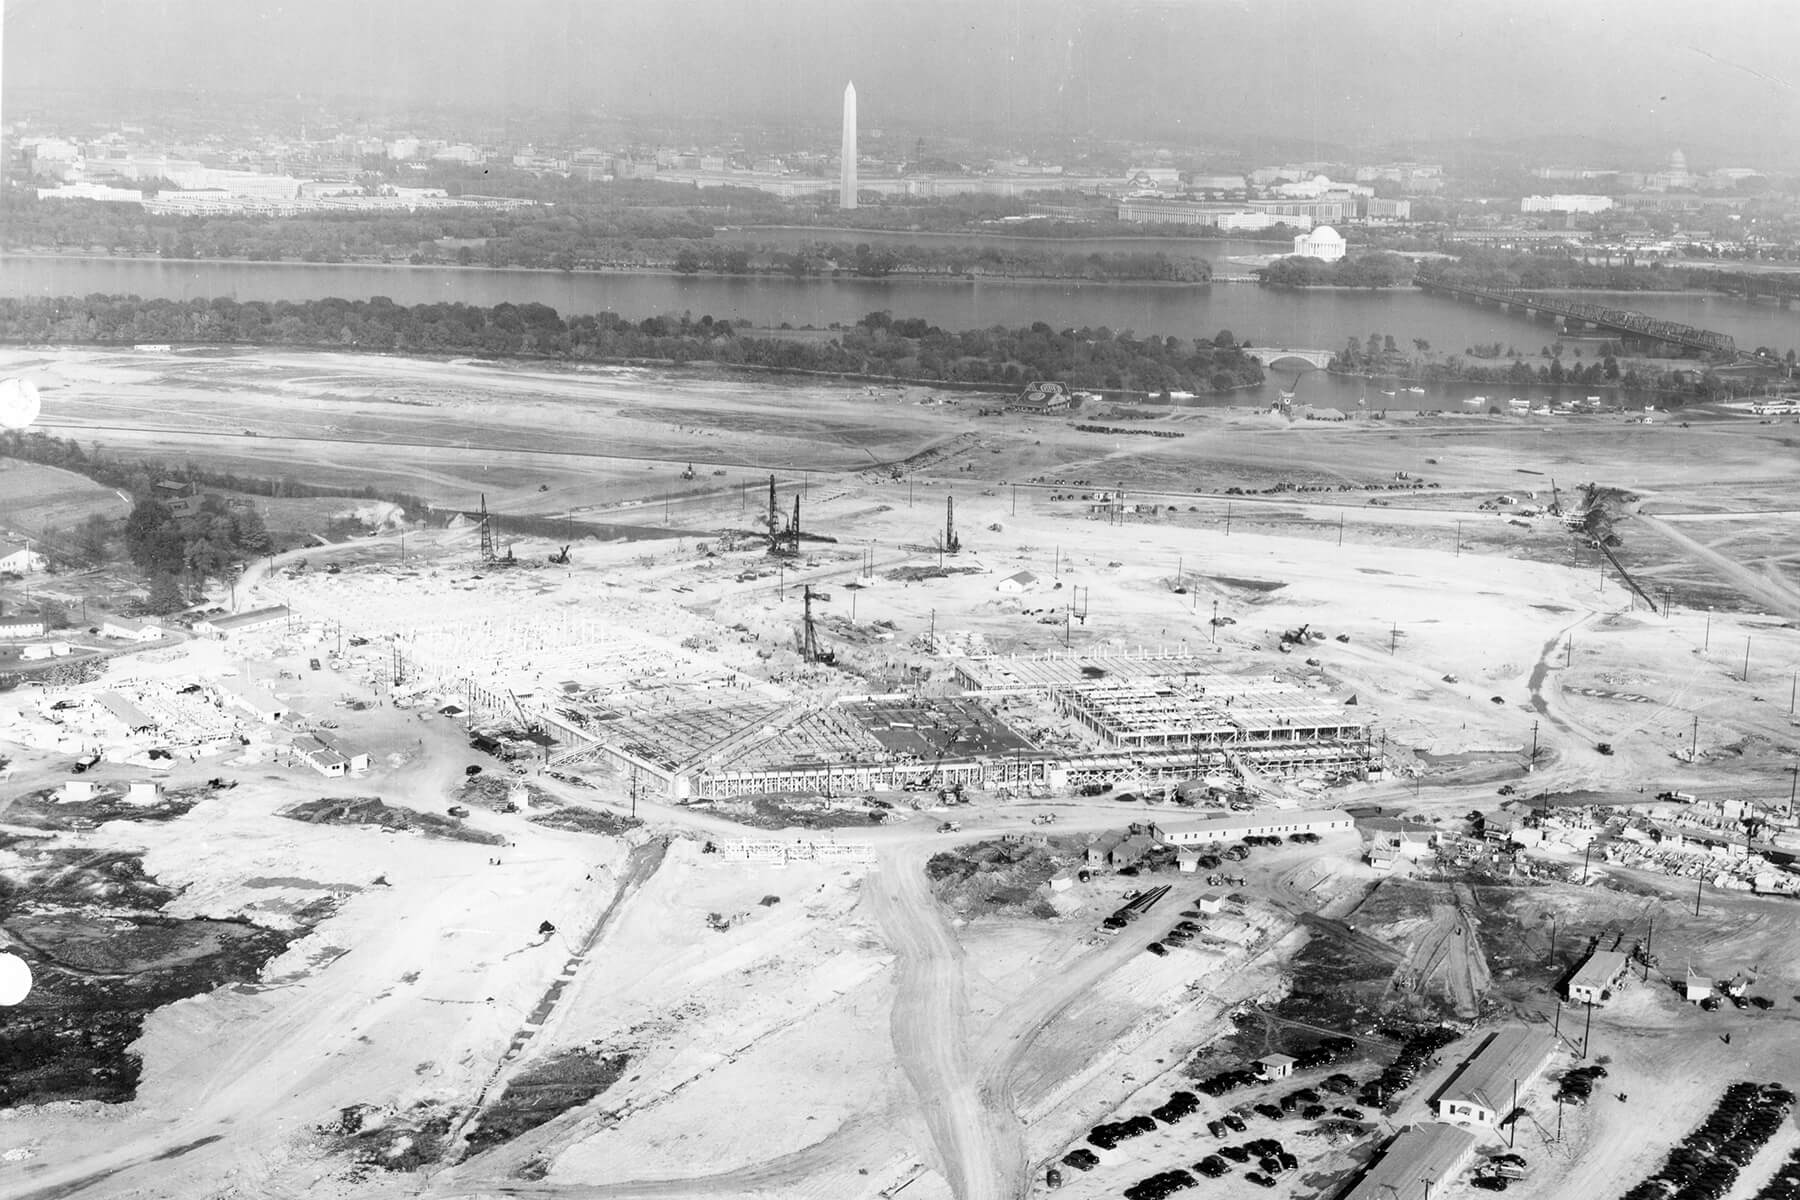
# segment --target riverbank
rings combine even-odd
[[[124,294],[169,301],[223,298],[246,304],[385,297],[397,304],[544,305],[567,319],[610,313],[677,318],[685,313],[758,327],[847,325],[881,309],[946,329],[1015,328],[1042,322],[1056,329],[1108,329],[1187,339],[1226,329],[1257,344],[1331,349],[1374,332],[1393,334],[1403,345],[1415,337],[1446,348],[1511,342],[1536,348],[1548,326],[1500,308],[1451,301],[1413,289],[1326,291],[1298,288],[1000,279],[884,278],[685,275],[668,271],[566,271],[395,263],[360,265],[123,257],[85,253],[0,255],[0,296],[22,299]],[[1644,302],[1657,317],[1727,333],[1747,348],[1765,344],[1782,352],[1797,342],[1792,313],[1768,302],[1692,291]],[[1629,308],[1632,298],[1612,293],[1571,293],[1597,304]],[[1219,273],[1238,274],[1239,264],[1214,261]]]
[[[1170,280],[1124,276],[1096,279],[1086,275],[910,270],[900,266],[875,276],[842,269],[800,274],[774,267],[758,267],[735,273],[707,270],[683,271],[675,268],[639,266],[579,266],[566,268],[432,262],[396,262],[374,259],[345,259],[334,262],[229,258],[179,258],[148,254],[103,254],[36,250],[28,252],[0,251],[0,263],[81,261],[147,263],[200,266],[227,264],[261,268],[315,269],[344,268],[407,271],[469,272],[474,274],[527,273],[554,276],[598,276],[611,278],[754,279],[845,281],[879,284],[888,279],[910,282],[970,283],[993,282],[1062,283],[1101,287],[1110,286],[1195,288],[1211,286],[1212,280]]]
[[[1097,241],[1184,246],[1195,243],[1222,242],[1253,245],[1291,246],[1292,239],[1256,239],[1235,234],[1151,234],[1139,235],[1095,233],[1089,238],[962,230],[928,230],[858,229],[849,227],[772,224],[757,224],[718,229],[714,233],[762,232],[838,234],[865,239],[870,235],[921,240],[964,237],[1036,245],[1061,241]]]

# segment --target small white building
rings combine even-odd
[[[1001,580],[996,586],[996,590],[1005,594],[1021,594],[1031,589],[1039,582],[1040,578],[1033,572],[1028,570],[1018,572]]]
[[[288,707],[271,694],[235,681],[221,681],[216,686],[223,707],[242,711],[268,724],[276,724],[288,712]]]
[[[1628,971],[1629,959],[1623,952],[1595,950],[1571,978],[1567,987],[1568,998],[1573,1002],[1601,1005],[1623,981]]]
[[[108,617],[100,626],[102,636],[122,640],[142,642],[160,641],[164,636],[164,628],[153,618]]]
[[[65,802],[76,802],[89,800],[93,798],[95,787],[93,781],[83,780],[66,780],[62,786],[60,799]]]
[[[43,570],[45,565],[45,557],[31,549],[28,543],[11,541],[0,542],[0,571],[23,575]]]
[[[360,772],[368,770],[371,764],[371,758],[368,752],[350,746],[337,736],[323,732],[318,732],[312,735],[322,746],[340,756],[345,762],[347,769],[352,772]]]
[[[1698,1004],[1715,994],[1715,980],[1708,974],[1702,974],[1689,967],[1686,973],[1685,984],[1685,997],[1688,1002]]]
[[[311,735],[300,735],[293,740],[292,747],[296,757],[322,775],[329,777],[340,777],[346,774],[349,760]]]
[[[1350,831],[1355,821],[1346,813],[1334,810],[1292,810],[1240,814],[1163,826],[1159,824],[1152,827],[1158,840],[1177,847],[1229,843],[1250,836],[1285,836],[1295,833],[1326,833]]]
[[[1347,241],[1330,225],[1321,225],[1294,238],[1294,255],[1329,262],[1341,261],[1346,255]]]
[[[1292,1075],[1296,1060],[1291,1056],[1276,1053],[1255,1060],[1261,1078],[1267,1081],[1272,1081],[1288,1078]]]
[[[1225,902],[1225,897],[1221,894],[1214,892],[1208,892],[1201,896],[1196,905],[1197,909],[1204,915],[1216,915],[1222,912]]]
[[[46,628],[42,621],[7,618],[0,621],[0,638],[33,638],[45,636]]]
[[[279,605],[233,614],[220,614],[195,623],[193,629],[197,633],[224,638],[236,633],[263,627],[288,620],[289,614],[287,607]]]
[[[1437,1095],[1434,1105],[1440,1120],[1456,1124],[1478,1124],[1498,1128],[1512,1111],[1515,1096],[1524,1095],[1550,1062],[1555,1046],[1550,1031],[1538,1026],[1517,1026],[1497,1031]]]
[[[159,785],[153,781],[135,781],[128,784],[124,802],[139,805],[153,805],[159,800]]]

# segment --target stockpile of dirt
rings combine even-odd
[[[201,800],[213,794],[215,790],[208,786],[160,796],[154,803],[126,803],[123,791],[102,792],[87,800],[63,801],[56,789],[41,790],[19,798],[7,810],[7,823],[29,828],[61,831],[92,828],[101,823],[118,820],[156,822],[168,821],[184,815]]]
[[[145,1018],[158,1007],[233,983],[254,982],[263,967],[332,911],[328,901],[297,912],[295,928],[279,930],[236,919],[170,918],[160,912],[177,894],[144,872],[140,854],[58,848],[20,854],[0,877],[0,924],[16,952],[28,958],[36,983],[26,1003],[0,1012],[0,1107],[68,1100],[129,1101],[134,1097],[142,1063],[130,1048],[141,1035]]]
[[[574,807],[560,807],[528,818],[530,823],[560,830],[588,833],[605,836],[620,836],[642,825],[641,819],[600,810]]]
[[[454,819],[387,804],[375,797],[333,798],[327,797],[290,806],[279,811],[278,815],[306,823],[344,825],[371,825],[394,831],[413,831],[429,836],[493,845],[503,844],[506,839],[502,835],[467,828]]]
[[[353,1182],[365,1179],[376,1169],[397,1172],[438,1164],[447,1149],[447,1140],[458,1110],[424,1102],[402,1112],[370,1105],[354,1105],[341,1111],[338,1120],[318,1131],[334,1142],[336,1150],[349,1154],[359,1169],[350,1172]]]
[[[756,828],[775,830],[789,828],[819,829],[865,827],[877,820],[879,811],[845,808],[830,804],[823,799],[788,796],[761,795],[713,803],[712,810],[719,816]]]
[[[478,806],[499,811],[515,811],[514,806],[537,809],[557,807],[557,802],[539,786],[527,780],[517,779],[507,775],[481,774],[467,777],[458,792],[457,803]]]
[[[482,1112],[467,1140],[471,1154],[508,1141],[606,1092],[623,1074],[630,1060],[626,1053],[609,1054],[598,1048],[570,1050],[526,1069],[509,1083],[501,1097]]]
[[[1045,919],[1058,915],[1041,890],[1049,879],[1081,858],[1081,849],[1075,839],[1044,839],[1040,842],[1029,839],[980,841],[932,856],[925,868],[935,896],[949,910],[965,917],[992,916],[1026,916]]]

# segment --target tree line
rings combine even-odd
[[[1413,261],[1399,254],[1376,252],[1330,262],[1299,256],[1283,257],[1256,272],[1263,283],[1276,286],[1307,287],[1325,286],[1371,288],[1406,286],[1412,282],[1415,271]]]
[[[476,306],[454,303],[401,306],[388,299],[242,303],[225,298],[186,301],[99,296],[0,300],[0,342],[43,344],[205,344],[272,345],[410,354],[456,353],[578,361],[653,360],[1013,387],[1038,379],[1056,379],[1078,388],[1218,392],[1262,382],[1262,367],[1235,344],[1212,338],[1139,337],[1105,328],[1056,331],[1042,321],[1025,328],[946,331],[916,318],[896,320],[887,312],[872,314],[826,341],[747,333],[746,327],[689,314],[632,320],[609,312],[565,318],[543,304]]]
[[[722,244],[714,240],[715,224],[733,213],[728,206],[627,205],[617,200],[515,209],[453,209],[400,213],[311,213],[284,217],[152,215],[132,206],[85,200],[41,200],[23,192],[5,197],[0,213],[0,234],[7,250],[98,253],[114,256],[273,262],[408,264],[577,271],[671,269],[687,273],[820,275],[833,272],[872,277],[900,274],[1201,282],[1211,279],[1211,266],[1203,260],[1154,252],[1063,253],[1049,247],[919,246],[881,247],[825,240],[797,248],[755,244]]]

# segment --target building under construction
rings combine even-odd
[[[1079,725],[1102,747],[1127,756],[1148,779],[1159,780],[1222,770],[1242,776],[1251,771],[1275,774],[1365,778],[1374,765],[1369,726],[1358,709],[1272,675],[1231,675],[1179,649],[1138,655],[1001,657],[966,659],[956,665],[957,680],[971,695],[1031,699]],[[1071,782],[1106,782],[1113,769],[1106,754],[1068,761]]]
[[[674,799],[718,799],[765,793],[847,794],[961,787],[1025,792],[1092,784],[1153,786],[1220,772],[1251,783],[1259,774],[1363,779],[1373,767],[1368,727],[1353,708],[1327,701],[1304,688],[1268,676],[1228,676],[1185,654],[1166,655],[963,660],[957,674],[963,684],[998,684],[953,697],[876,696],[813,704],[770,697],[673,692],[634,710],[565,702],[558,716],[578,742],[565,757],[604,759]],[[993,712],[988,696],[1034,699],[1049,714],[1068,719],[1085,733],[1086,747],[1045,749]]]

